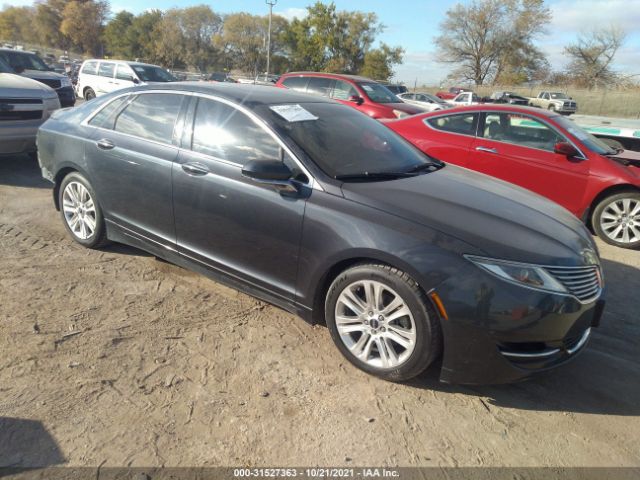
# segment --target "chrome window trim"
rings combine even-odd
[[[88,124],[102,109],[103,109],[117,99],[123,96],[135,96],[154,93],[173,94],[177,94],[186,96],[208,98],[212,100],[221,102],[238,110],[246,115],[260,127],[267,132],[294,161],[309,180],[305,185],[315,190],[324,191],[324,189],[306,167],[287,145],[280,138],[261,118],[245,107],[224,98],[212,94],[179,90],[161,90],[128,91],[114,97],[88,116],[81,122],[81,126],[112,132],[116,130],[107,129]],[[198,152],[195,152],[189,148],[180,147],[171,143],[169,144],[146,139],[121,132],[116,132],[119,134],[153,143],[159,145],[172,147],[178,150],[195,154],[203,158],[226,164],[241,169],[243,165]],[[184,127],[193,130],[193,125],[189,126]]]

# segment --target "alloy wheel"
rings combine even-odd
[[[605,206],[600,217],[600,227],[607,237],[616,242],[626,244],[640,241],[640,201],[633,198],[624,198],[614,200]]]
[[[361,361],[373,367],[386,369],[395,368],[401,365],[411,356],[416,344],[416,326],[412,313],[404,299],[395,291],[383,283],[372,280],[362,280],[349,284],[339,295],[335,308],[335,323],[340,338],[349,351]]]
[[[88,189],[82,183],[73,181],[67,184],[63,192],[62,201],[62,206],[65,220],[73,235],[82,240],[87,240],[93,235],[96,229],[97,221],[97,216],[94,202]]]

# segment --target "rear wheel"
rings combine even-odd
[[[92,99],[96,98],[96,95],[93,89],[91,88],[87,88],[84,93],[84,97],[86,101],[92,100]]]
[[[86,178],[75,171],[66,176],[60,185],[59,194],[59,204],[64,225],[75,241],[88,248],[98,248],[107,244],[106,231],[104,220],[95,192]]]
[[[605,198],[597,205],[593,213],[592,220],[592,224],[596,233],[601,239],[607,243],[624,248],[634,249],[640,247],[640,192],[634,191],[629,191],[613,195]]]
[[[388,380],[401,381],[414,377],[424,371],[440,354],[442,347],[441,331],[438,318],[428,299],[414,280],[405,273],[387,265],[361,264],[346,270],[335,279],[327,293],[325,308],[327,324],[334,342],[343,355],[354,365],[367,372]]]

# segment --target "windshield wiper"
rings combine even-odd
[[[353,174],[338,175],[333,178],[344,181],[355,180],[355,181],[360,180],[366,181],[367,180],[391,180],[399,178],[413,177],[423,173],[429,173],[438,170],[444,166],[444,163],[429,162],[422,164],[416,166],[407,171],[399,172],[365,172]]]

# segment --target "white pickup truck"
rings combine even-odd
[[[449,99],[445,100],[449,104],[454,106],[458,106],[475,105],[481,103],[481,98],[476,94],[472,92],[467,91],[465,92],[459,93],[456,97],[450,100]]]
[[[560,113],[569,115],[577,112],[577,103],[572,98],[565,94],[560,92],[555,92],[543,91],[539,93],[537,97],[529,98],[529,105],[532,106],[546,109]]]

